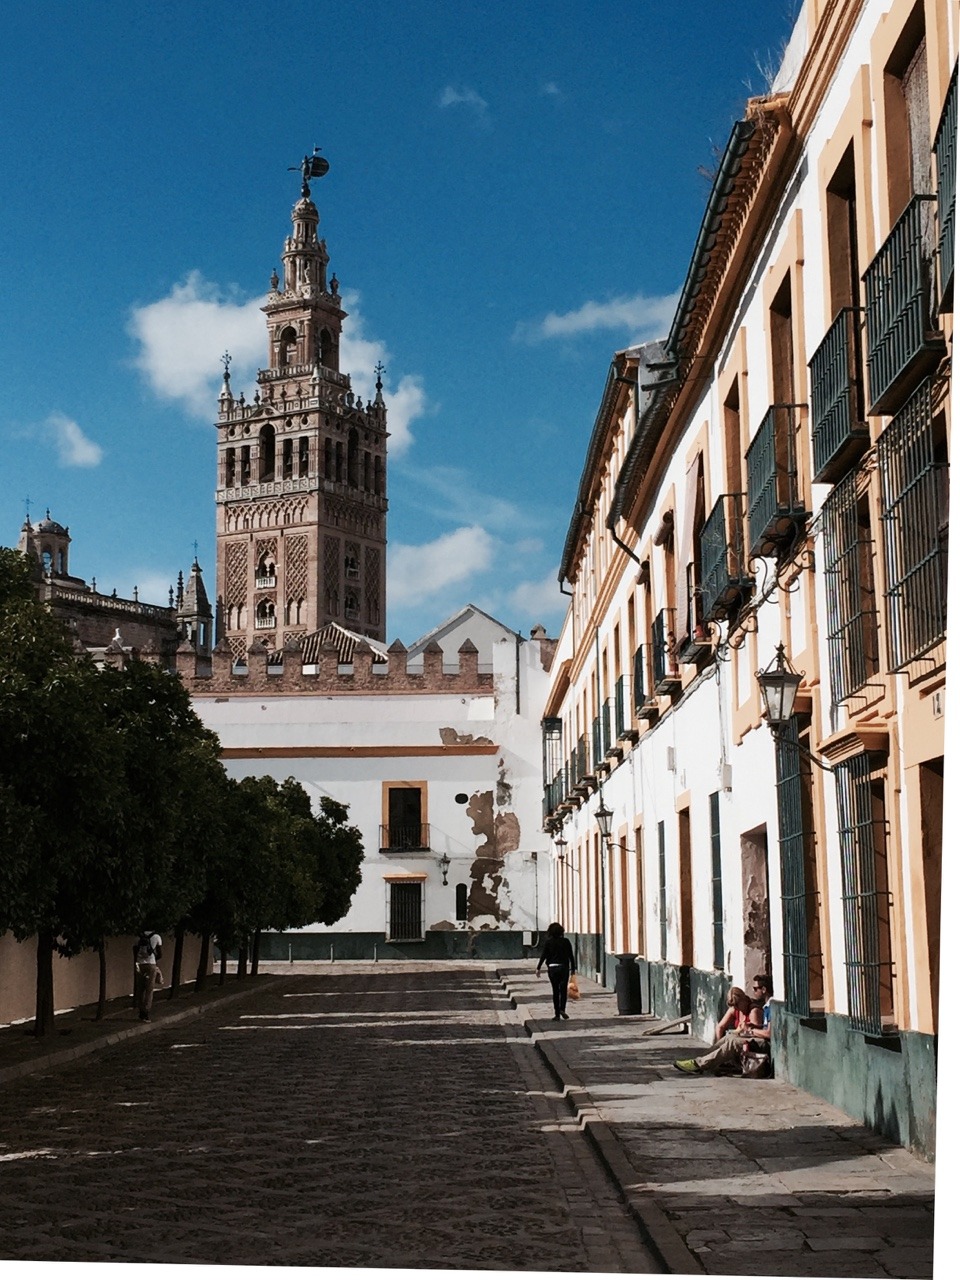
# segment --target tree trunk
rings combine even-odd
[[[205,988],[209,963],[211,935],[209,930],[203,930],[201,937],[201,946],[195,983],[195,991],[198,992]]]
[[[220,960],[219,985],[224,985],[226,980],[227,964],[227,952],[226,947],[220,944],[218,939],[218,944],[220,948]]]
[[[52,1032],[54,1024],[53,954],[55,945],[55,936],[51,930],[40,930],[37,936],[37,978],[34,1034],[40,1038]]]
[[[175,946],[172,966],[168,999],[173,999],[177,993],[181,982],[181,977],[185,928],[182,921],[177,924],[175,934]]]
[[[99,977],[97,1010],[95,1017],[96,1022],[102,1020],[105,1013],[107,982],[107,970],[105,941],[101,935],[98,943]]]
[[[247,974],[248,952],[248,943],[247,938],[245,935],[238,948],[238,955],[236,976],[238,980],[242,980],[246,978]]]
[[[259,965],[262,929],[258,926],[254,932],[252,949],[251,964],[251,977],[257,977],[259,970]]]

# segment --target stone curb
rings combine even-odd
[[[139,1022],[117,1031],[94,1038],[84,1044],[36,1057],[10,1067],[0,1069],[0,1086],[27,1075],[58,1068],[90,1054],[116,1045],[134,1036],[149,1034],[170,1025],[190,1020],[209,1010],[232,1003],[257,991],[263,990],[271,975],[264,975],[261,979],[247,989],[199,1002],[193,1007],[180,1010],[148,1023]]]
[[[542,1025],[514,995],[507,978],[498,970],[497,975],[511,1003],[518,1013],[524,1029],[557,1082],[581,1129],[588,1137],[609,1174],[619,1188],[625,1202],[646,1240],[667,1272],[675,1274],[705,1274],[699,1259],[687,1249],[680,1234],[672,1224],[654,1197],[635,1188],[636,1174],[619,1140],[601,1116],[589,1093],[577,1075],[550,1041],[544,1039]]]

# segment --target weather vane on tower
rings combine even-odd
[[[312,155],[305,155],[300,165],[288,167],[288,171],[301,171],[303,179],[301,193],[304,198],[310,198],[309,180],[322,178],[329,171],[329,162],[319,154],[320,148],[314,146]]]

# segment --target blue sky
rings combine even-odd
[[[708,194],[710,170],[749,94],[763,92],[794,20],[797,0],[551,3],[349,2],[67,3],[7,4],[0,62],[0,162],[6,183],[0,213],[0,368],[3,378],[0,543],[15,544],[29,495],[34,517],[46,509],[71,528],[71,570],[105,589],[165,604],[167,585],[190,566],[195,539],[211,595],[214,587],[215,412],[222,350],[234,353],[234,388],[250,390],[267,351],[259,303],[278,260],[300,176],[286,171],[317,143],[332,166],[313,194],[350,317],[342,363],[366,395],[376,360],[383,359],[390,410],[388,636],[408,643],[470,599],[524,633],[539,620],[555,633],[565,609],[555,576],[588,440],[612,351],[667,331]]]

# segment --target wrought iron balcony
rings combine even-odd
[[[621,675],[616,682],[614,704],[616,737],[618,741],[628,740],[635,743],[639,737],[639,733],[632,723],[632,718],[629,713],[629,707],[627,689],[627,679],[626,675]]]
[[[940,308],[944,312],[952,307],[955,261],[957,152],[958,140],[958,69],[955,65],[933,147],[937,177],[937,204],[939,233],[937,247],[939,263]]]
[[[700,534],[701,587],[700,604],[701,614],[705,622],[729,616],[752,591],[753,579],[747,569],[744,542],[744,495],[740,493],[720,495],[706,520]]]
[[[610,742],[610,728],[609,707],[605,703],[601,708],[600,714],[595,717],[592,724],[593,772],[608,771],[610,767],[607,758]]]
[[[653,622],[651,638],[653,689],[656,694],[669,693],[680,684],[679,673],[672,652],[674,641],[673,609],[663,609],[658,613]]]
[[[943,334],[937,331],[933,318],[933,195],[917,195],[911,200],[864,275],[866,297],[867,361],[871,414],[895,413],[918,381],[941,357],[945,348]]]
[[[573,791],[582,794],[589,792],[590,787],[595,781],[595,775],[591,774],[589,764],[587,739],[582,735],[578,740],[573,752],[572,763],[574,772],[573,783]]]
[[[564,801],[566,790],[565,768],[561,768],[556,775],[544,788],[544,819],[548,818],[555,813]]]
[[[861,313],[859,308],[842,308],[809,363],[811,378],[811,420],[814,480],[820,483],[832,483],[839,479],[862,454],[869,443],[869,431],[864,419],[860,331]]]
[[[380,852],[421,852],[430,850],[430,831],[429,824],[394,823],[380,826]]]
[[[655,715],[657,700],[653,687],[650,657],[652,647],[648,644],[640,644],[635,652],[633,662],[633,703],[635,714],[640,718],[650,718]]]
[[[748,485],[747,494],[748,551],[751,557],[776,555],[787,545],[795,541],[809,516],[801,498],[796,460],[796,433],[797,411],[802,405],[771,405],[746,453]]]

